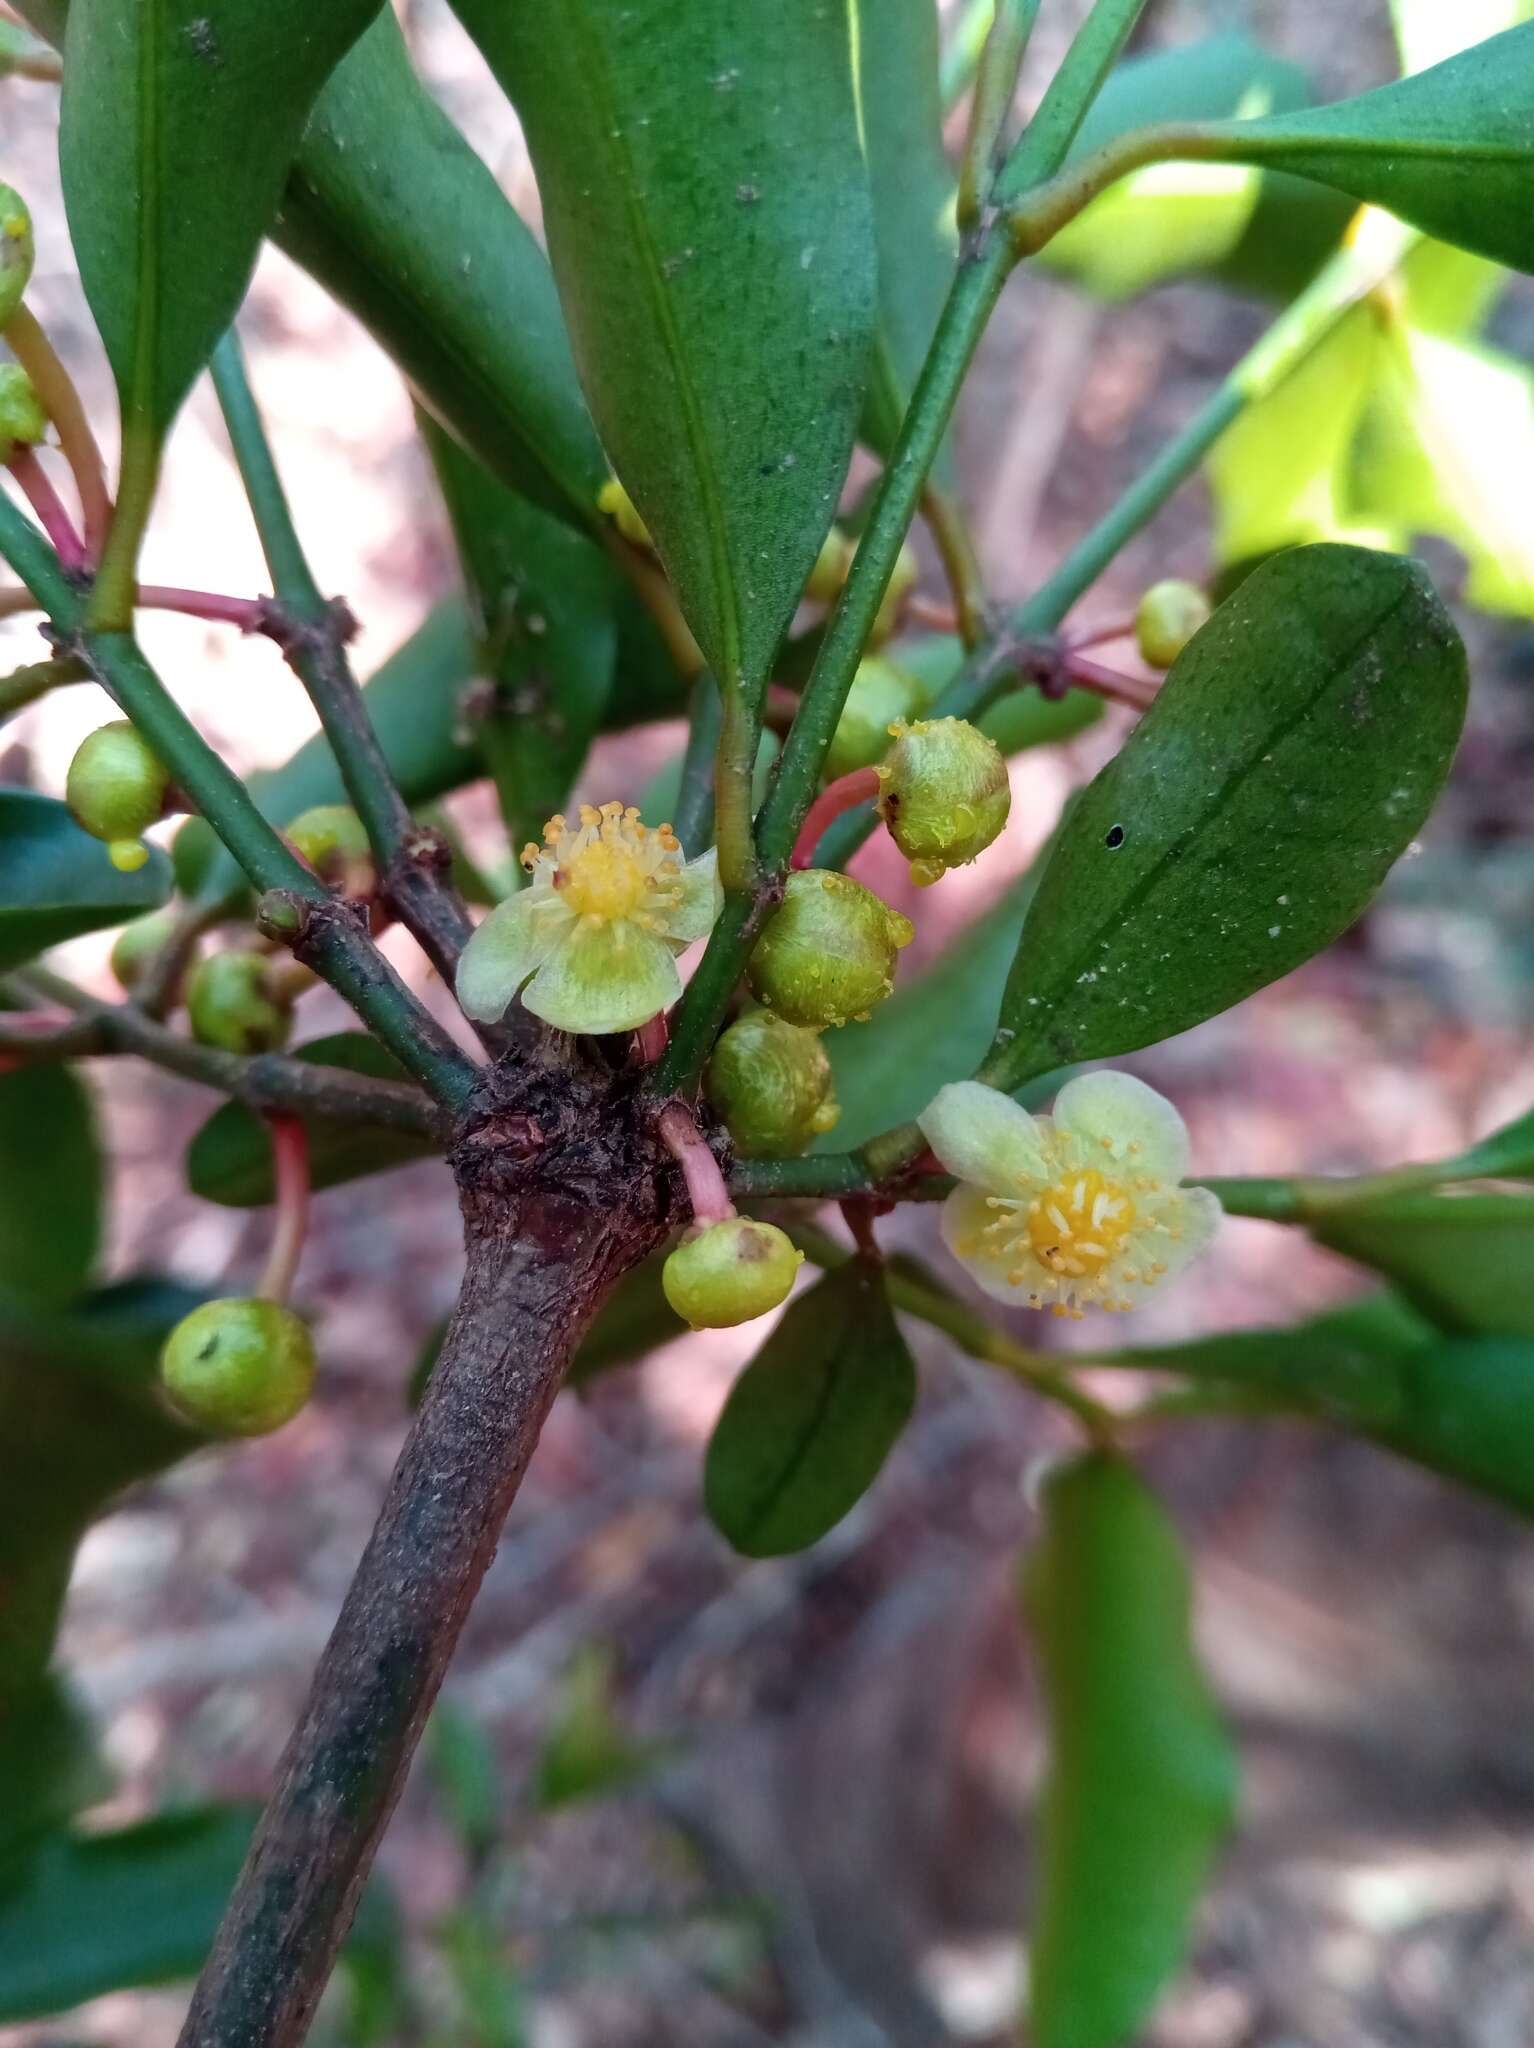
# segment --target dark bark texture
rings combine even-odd
[[[660,1242],[680,1196],[674,1166],[656,1141],[629,1079],[585,1062],[556,1066],[546,1059],[491,1071],[470,1104],[453,1157],[465,1224],[467,1266],[459,1303],[370,1540],[325,1651],[180,2037],[182,2048],[285,2048],[303,2039],[451,1654],[574,1348],[612,1284]]]

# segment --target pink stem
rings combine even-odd
[[[801,871],[810,867],[821,838],[837,817],[860,804],[877,796],[882,785],[878,769],[870,767],[854,771],[834,781],[817,797],[804,818],[790,860],[790,868]]]
[[[905,604],[905,616],[909,622],[937,632],[952,633],[958,629],[958,615],[953,606],[942,601],[914,593],[907,597]]]
[[[62,567],[68,572],[82,570],[87,560],[85,546],[69,514],[31,447],[12,447],[7,464],[58,555]]]
[[[1078,633],[1067,634],[1063,640],[1066,652],[1073,652],[1131,637],[1135,634],[1135,623],[1131,620],[1117,622]]]
[[[168,586],[140,585],[137,602],[148,608],[173,611],[206,620],[237,625],[245,634],[261,630],[266,622],[268,601],[262,598],[244,598],[193,589]]]
[[[275,1202],[275,1228],[258,1293],[264,1298],[282,1304],[288,1301],[307,1234],[311,1184],[307,1133],[301,1118],[272,1114],[266,1118],[272,1146]]]
[[[1064,672],[1072,682],[1110,700],[1124,704],[1143,713],[1154,700],[1159,684],[1125,675],[1082,657],[1073,649],[1067,649],[1063,655],[1062,666]]]
[[[657,1132],[681,1169],[696,1222],[702,1226],[730,1219],[736,1214],[717,1161],[698,1131],[690,1110],[680,1101],[672,1101],[657,1118]]]
[[[669,1027],[666,1015],[663,1011],[635,1032],[636,1049],[643,1064],[654,1064],[665,1050],[669,1039]]]

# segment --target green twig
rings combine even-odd
[[[994,20],[996,0],[966,0],[942,54],[940,70],[940,97],[945,116],[954,109],[974,80]]]
[[[990,197],[998,206],[1015,199],[1057,175],[1086,116],[1123,49],[1144,6],[1146,0],[1095,0],[1027,128],[995,179]]]
[[[21,666],[0,678],[0,720],[7,718],[56,688],[89,680],[89,671],[79,659],[68,656],[57,656]]]
[[[996,0],[993,20],[980,55],[958,183],[956,217],[961,232],[975,228],[991,198],[992,184],[1005,146],[1006,127],[1016,93],[1018,77],[1038,11],[1039,0]]]
[[[989,636],[990,620],[984,578],[972,533],[957,498],[939,485],[929,481],[922,495],[921,508],[927,526],[941,558],[957,616],[959,636],[968,653]]]

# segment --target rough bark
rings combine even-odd
[[[459,1303],[373,1532],[325,1652],[181,2034],[181,2048],[283,2048],[303,2039],[456,1641],[573,1350],[612,1284],[660,1241],[677,1194],[676,1177],[627,1081],[591,1067],[526,1066],[493,1071],[470,1105],[453,1158],[466,1228],[467,1268]]]

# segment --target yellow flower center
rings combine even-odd
[[[1119,1250],[1134,1225],[1135,1207],[1123,1186],[1092,1167],[1059,1179],[1028,1204],[1026,1227],[1028,1239],[1039,1260],[1060,1278],[1072,1281],[1095,1280]]]
[[[522,864],[530,870],[545,867],[563,903],[574,915],[606,922],[631,921],[651,929],[663,928],[668,914],[680,903],[681,846],[668,823],[652,829],[642,825],[638,809],[613,801],[599,807],[581,806],[577,825],[571,827],[560,813],[545,825],[543,848],[532,842],[523,850]]]

